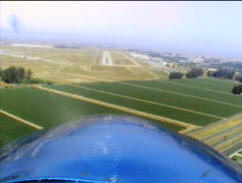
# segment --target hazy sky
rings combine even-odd
[[[104,2],[60,2],[55,1],[51,2],[1,2],[1,30],[11,30],[15,29],[21,32],[39,32],[62,33],[72,35],[81,40],[86,37],[98,40],[102,40],[115,45],[152,48],[158,48],[190,53],[197,53],[242,58],[242,2],[143,2],[112,2],[108,1]]]

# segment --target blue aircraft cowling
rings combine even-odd
[[[113,116],[110,115],[85,119],[49,130],[41,134],[23,141],[19,141],[11,144],[2,149],[0,156],[0,182],[72,182],[105,183],[242,183],[242,178],[241,169],[232,162],[220,154],[203,144],[195,140],[185,136],[179,135],[159,126],[158,124],[136,118],[125,116]]]

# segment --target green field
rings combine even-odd
[[[187,85],[179,85],[185,81],[175,81],[163,80],[159,81],[155,80],[150,80],[149,82],[145,81],[130,81],[127,83],[132,83],[143,86],[158,89],[162,89],[173,92],[178,92],[178,93],[190,95],[195,96],[202,97],[206,99],[213,100],[217,102],[223,102],[242,106],[242,98],[241,96],[237,96],[233,94],[230,92],[221,93],[216,90],[205,90],[208,88],[201,85],[199,86],[203,88],[194,88],[190,86],[189,80],[186,81]],[[237,84],[233,84],[231,87],[229,82],[228,81],[230,90],[232,90],[232,87]],[[224,84],[227,84],[227,82],[223,80]]]
[[[208,124],[217,120],[219,120],[218,119],[211,117],[192,113],[178,110],[163,106],[156,105],[139,101],[130,99],[122,98],[119,97],[106,94],[79,88],[63,85],[55,85],[57,86],[52,86],[51,88],[67,92],[84,96],[90,98],[103,101],[106,102],[138,110],[144,112],[152,114],[166,117],[178,120],[187,122],[192,124],[203,125]]]
[[[225,92],[229,87],[230,89],[237,83],[234,83],[227,81],[211,79],[208,83],[213,83],[212,85],[218,85],[222,88],[224,93],[219,93],[211,88],[210,87],[204,88],[204,83],[206,83],[208,79],[188,80],[172,80],[171,81],[165,80],[156,81],[152,80],[148,81],[128,81],[123,83],[107,82],[82,84],[73,86],[61,85],[57,85],[51,86],[51,88],[67,92],[84,96],[90,98],[126,107],[149,113],[174,119],[197,125],[201,125],[203,126],[219,120],[242,112],[242,97],[233,95],[229,91]],[[195,83],[193,82],[197,82],[196,85],[198,88],[189,87]],[[135,84],[134,86],[124,84],[124,83]],[[205,89],[209,88],[209,90],[198,89],[201,87]],[[184,85],[176,85],[176,83],[181,83]],[[111,94],[117,94],[122,96],[116,96]],[[172,107],[179,107],[181,110],[174,108]],[[141,99],[144,101],[137,101]],[[184,109],[188,111],[183,111]]]
[[[141,88],[134,86],[126,85],[118,83],[91,83],[87,84],[82,84],[79,86],[85,86],[91,88],[99,89],[100,90],[133,97],[142,99],[155,102],[174,106],[191,110],[195,112],[200,112],[208,114],[215,115],[222,117],[228,117],[237,113],[242,112],[242,104],[240,108],[240,106],[234,106],[223,104],[217,103],[212,101],[200,99],[201,98],[195,98],[191,96],[187,96],[179,95],[179,89],[174,87],[173,90],[166,91],[168,90],[164,89],[164,91],[160,91],[152,90],[153,86],[149,87],[152,89],[146,88]],[[177,94],[171,93],[169,93],[175,90]],[[149,81],[145,83],[150,83],[150,81]],[[223,111],[223,113],[220,112]]]
[[[2,109],[10,113],[29,121],[39,125],[43,127],[51,127],[70,121],[74,121],[79,119],[85,116],[95,114],[116,113],[120,113],[120,112],[109,109],[99,106],[82,102],[72,99],[55,95],[42,91],[30,88],[20,88],[16,89],[1,89],[1,109]]]
[[[0,89],[1,95],[1,109],[28,121],[35,124],[39,125],[45,128],[49,128],[65,123],[78,120],[81,118],[86,117],[93,115],[112,114],[122,115],[125,113],[118,111],[114,110],[100,106],[88,103],[83,102],[73,99],[48,93],[48,92],[37,90],[37,89],[21,87],[22,88],[16,88],[8,89],[4,88]],[[1,131],[0,142],[1,142],[0,146],[9,142],[20,136],[28,134],[36,130],[19,122],[6,117],[0,115],[0,133]],[[177,131],[181,130],[183,128],[165,123],[159,123],[163,126],[171,129]]]
[[[31,133],[35,131],[35,130],[20,123],[5,116],[1,115],[0,116],[0,146],[4,145],[14,140],[20,136],[23,136]]]
[[[183,84],[193,87],[205,88],[206,89],[215,90],[220,92],[231,93],[232,91],[233,86],[237,84],[230,81],[217,79],[183,79],[181,80],[173,80],[172,82],[176,83]]]
[[[143,112],[180,121],[190,124],[203,126],[233,115],[242,112],[242,97],[233,95],[229,92],[236,83],[230,81],[211,79],[201,79],[193,80],[185,79],[183,80],[156,80],[136,81],[114,82],[100,82],[84,83],[77,85],[56,85],[44,86],[49,88],[74,94],[116,105],[133,109]],[[50,128],[64,123],[77,120],[90,115],[105,114],[125,114],[122,112],[94,104],[84,102],[74,99],[58,95],[32,88],[24,87],[18,88],[1,88],[1,109],[28,121],[46,128]],[[1,128],[1,143],[4,144],[20,136],[31,133],[34,130],[14,120],[8,118],[4,116],[0,116]],[[183,129],[177,126],[159,122],[162,125],[177,131]],[[218,90],[215,86],[219,86]]]

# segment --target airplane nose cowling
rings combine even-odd
[[[164,128],[155,123],[140,119],[126,116],[113,116],[109,115],[99,117],[83,119],[78,122],[60,126],[49,130],[37,136],[11,144],[2,149],[0,156],[0,182],[33,182],[37,181],[48,182],[71,182],[108,183],[215,183],[242,183],[241,169],[232,162],[220,154],[203,144],[195,140],[185,136],[179,135]]]

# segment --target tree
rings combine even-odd
[[[2,71],[2,80],[6,82],[7,83],[20,83],[27,77],[25,69],[21,67],[15,68],[17,67],[11,66],[13,67],[10,67]],[[31,75],[27,76],[30,78],[31,78]]]
[[[2,80],[6,82],[7,83],[17,83],[18,81],[17,75],[17,71],[16,67],[12,66],[12,67],[6,69],[2,71]]]
[[[17,76],[18,82],[22,82],[22,81],[25,77],[25,69],[21,67],[20,67],[18,68],[17,69]]]
[[[235,94],[236,94],[240,95],[242,92],[242,85],[237,85],[239,86],[234,86],[233,90],[232,88],[232,93]]]
[[[2,69],[0,67],[0,78],[2,74]]]
[[[30,79],[32,76],[32,71],[29,69],[27,70],[26,79]]]
[[[240,81],[238,82],[242,82],[242,75],[237,75],[239,76],[236,76],[235,80]]]
[[[183,76],[183,74],[179,72],[171,72],[169,76],[169,79],[181,79]]]
[[[193,68],[187,72],[186,77],[189,78],[196,78],[203,75],[204,72],[203,69],[199,68]]]
[[[233,79],[235,75],[235,72],[233,70],[227,69],[220,69],[218,70],[214,72],[213,72],[212,76],[214,77],[228,79]]]
[[[212,77],[213,73],[213,71],[208,71],[207,74],[208,77]]]

